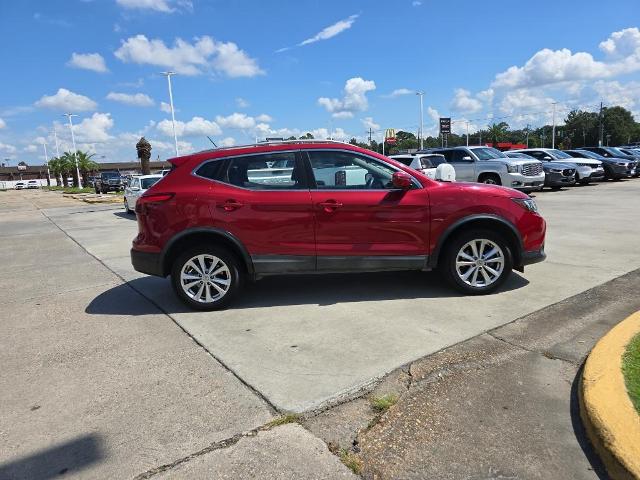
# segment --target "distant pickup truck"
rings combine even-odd
[[[119,172],[115,171],[107,171],[105,172],[101,172],[99,177],[95,178],[94,186],[95,192],[105,194],[111,191],[117,191],[115,192],[123,191],[125,187],[123,178]]]

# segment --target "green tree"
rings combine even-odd
[[[309,139],[314,139],[314,136],[309,132],[306,133],[298,138],[302,140]]]
[[[605,144],[609,138],[609,144],[612,146],[624,145],[634,140],[634,135],[637,130],[637,125],[631,112],[620,106],[612,106],[604,109],[603,115],[604,135]]]
[[[569,142],[573,147],[584,146],[592,146],[598,144],[599,132],[599,122],[598,113],[579,110],[574,110],[569,112],[565,120],[565,125],[564,129]]]
[[[78,165],[82,178],[82,185],[86,187],[88,183],[88,173],[94,172],[98,170],[98,164],[94,161],[90,159],[95,155],[93,154],[88,154],[87,152],[79,151],[79,149],[76,153],[77,157]]]
[[[505,122],[501,122],[499,123],[495,123],[491,124],[486,132],[489,138],[492,142],[495,148],[499,142],[507,135],[509,129],[509,125]]]

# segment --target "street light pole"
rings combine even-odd
[[[176,129],[175,118],[175,114],[173,101],[172,90],[171,77],[177,73],[169,70],[165,72],[161,72],[161,74],[167,76],[169,94],[171,114],[172,116],[172,122],[174,138],[176,156],[179,156],[177,136]]]
[[[415,93],[418,95],[420,99],[420,129],[419,133],[420,147],[421,151],[424,147],[423,140],[423,99],[424,93],[423,91],[419,91]]]
[[[466,121],[466,145],[468,148],[469,144],[469,121]]]
[[[46,142],[43,141],[44,155],[45,160],[45,164],[47,168],[47,183],[49,187],[50,185],[50,173],[48,161],[47,146]]]
[[[77,115],[70,113],[66,113],[62,115],[68,118],[74,152],[74,156],[76,169],[76,173],[78,182],[78,187],[82,189],[82,184],[80,175],[77,156],[77,152],[73,128],[72,117]]]
[[[55,141],[56,151],[56,155],[59,159],[60,155],[59,150],[59,145],[57,135],[57,131],[54,122],[53,129],[54,137]]]
[[[555,149],[555,141],[556,121],[556,108],[557,102],[552,102],[553,107],[552,134],[552,149]]]

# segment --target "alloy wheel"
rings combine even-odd
[[[475,239],[466,243],[461,247],[456,256],[456,273],[463,282],[471,287],[478,288],[486,287],[496,282],[503,273],[505,265],[505,256],[503,251],[497,243],[487,239]]]
[[[229,267],[218,257],[208,254],[200,254],[189,259],[183,266],[180,273],[180,285],[186,295],[194,301],[205,304],[216,302],[226,295],[231,285],[231,275]]]

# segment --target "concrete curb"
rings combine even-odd
[[[590,441],[601,458],[610,476],[615,480],[640,479],[640,418],[629,398],[621,369],[622,356],[629,341],[640,332],[640,311],[625,319],[608,332],[593,348],[586,361],[579,390],[580,395],[580,414]]]

